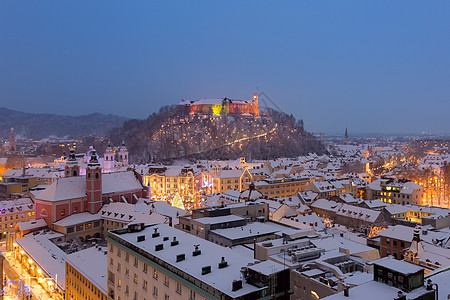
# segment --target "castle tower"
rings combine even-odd
[[[16,145],[15,132],[13,127],[12,126],[9,134],[9,151],[15,151],[17,150]]]
[[[77,161],[75,155],[75,151],[72,147],[70,150],[70,153],[67,159],[65,167],[65,177],[67,177],[78,176],[80,173],[80,169]]]
[[[91,157],[89,161],[88,165],[86,169],[86,184],[87,204],[87,210],[91,213],[97,213],[100,209],[102,205],[102,170],[100,164],[97,159],[96,152],[94,148],[91,153]]]
[[[114,157],[114,151],[110,144],[109,143],[104,154],[104,171],[105,173],[109,173],[113,171],[114,169],[115,162]]]
[[[253,100],[252,98],[253,102],[252,104],[253,108],[254,116],[258,116],[260,115],[259,112],[258,94],[259,93],[253,93]]]
[[[119,162],[121,162],[123,166],[128,166],[128,154],[129,154],[126,146],[124,142],[124,140],[119,148],[118,155]]]

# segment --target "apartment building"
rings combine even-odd
[[[114,230],[108,233],[107,239],[108,245],[108,271],[107,275],[108,299],[120,300],[129,299],[162,299],[166,300],[185,299],[195,300],[212,299],[269,299],[289,299],[290,295],[289,284],[289,270],[284,270],[282,265],[269,261],[256,264],[253,258],[236,252],[232,249],[223,247],[165,225],[146,226],[142,223],[129,225],[127,229]]]
[[[68,255],[63,258],[65,262],[65,278],[66,282],[65,297],[66,300],[78,299],[95,300],[106,300],[107,284],[107,280],[106,276],[107,272],[107,248],[95,246]]]
[[[423,205],[423,197],[424,189],[419,185],[411,181],[405,180],[401,180],[387,179],[383,178],[374,181],[367,186],[367,195],[368,199],[380,199],[384,202],[405,205],[410,204]]]
[[[273,198],[281,198],[290,196],[296,194],[294,193],[305,191],[306,186],[310,183],[310,179],[306,177],[286,177],[284,178],[274,178],[266,179],[254,182],[255,188],[259,191],[264,195]]]

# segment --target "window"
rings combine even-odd
[[[117,257],[121,257],[121,251],[119,247],[117,250]]]
[[[148,284],[147,280],[143,280],[143,289],[146,290],[147,290]]]
[[[164,286],[165,284],[168,288],[169,286],[169,278],[166,274],[164,277]]]
[[[121,270],[121,265],[119,262],[117,265],[117,271],[120,272]]]
[[[125,277],[127,277],[128,279],[129,275],[129,270],[127,267],[125,270]]]
[[[125,290],[125,295],[127,295],[128,297],[129,293],[129,287],[127,284]]]
[[[158,273],[157,269],[154,268],[153,273],[153,277],[154,279],[158,279]]]
[[[404,248],[405,246],[404,242],[402,241],[401,243],[401,247]]]
[[[182,293],[182,287],[181,283],[177,282],[176,292],[181,295]]]
[[[65,210],[63,209],[61,209],[61,216],[64,216],[65,214]]]
[[[136,285],[138,282],[138,276],[135,272],[134,274],[134,279],[133,280]]]
[[[158,288],[154,286],[153,291],[153,296],[156,297],[158,296]]]
[[[138,259],[136,256],[134,259],[134,267],[138,267]]]
[[[195,300],[196,293],[194,292],[196,291],[190,290],[190,298],[188,299],[193,300]]]
[[[164,300],[169,300],[169,295],[165,294],[165,296]]]
[[[113,266],[114,264],[113,260],[114,259],[110,258],[110,266]]]
[[[398,278],[398,282],[401,283],[403,283],[403,276],[398,275],[400,276],[396,277]]]
[[[129,253],[126,253],[125,260],[127,262],[129,262]]]
[[[121,279],[118,279],[117,286],[117,287],[120,291],[121,287]]]
[[[386,238],[386,243],[389,244],[390,244],[390,238]]]
[[[393,240],[393,245],[396,246],[397,246],[397,240]]]
[[[143,272],[146,273],[147,273],[148,269],[148,267],[146,263],[144,263],[143,266]]]
[[[74,227],[67,227],[67,234],[75,232],[74,231]]]
[[[42,215],[40,216],[47,217],[48,215],[48,214],[46,210],[47,209],[42,209],[40,214]]]

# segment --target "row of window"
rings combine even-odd
[[[133,257],[133,267],[138,269],[141,264],[143,273],[148,274],[148,264],[139,260],[137,257]],[[111,243],[109,246],[109,253],[112,254],[116,251],[116,256],[120,258],[122,255],[122,249],[114,247]],[[142,278],[142,290],[147,291],[149,284],[146,278]],[[159,271],[155,268],[153,268],[152,273],[152,278],[157,281],[159,277]],[[135,272],[133,272],[133,283],[139,286],[139,275]],[[182,295],[182,285],[180,282],[176,282],[176,292],[180,295]],[[164,274],[164,284],[166,287],[170,287],[170,277]],[[124,269],[124,274],[125,278],[130,278],[130,268],[126,267]],[[118,290],[121,290],[123,285],[122,281],[118,277],[117,281],[116,286]],[[158,286],[153,286],[153,291],[152,295],[156,298],[158,298]],[[190,290],[190,300],[195,300],[196,294],[194,290]],[[116,270],[120,274],[122,271],[122,265],[117,261]],[[125,284],[125,295],[130,296],[129,294],[130,288],[128,284]],[[130,256],[128,252],[125,252],[125,262],[130,263]],[[109,265],[114,268],[114,258],[110,257]],[[169,295],[165,294],[164,300],[169,300]],[[111,273],[112,277],[110,281],[113,281],[116,276]],[[135,297],[137,297],[138,293],[136,292],[132,299],[139,299]],[[120,300],[120,296],[118,296],[117,300]]]
[[[5,216],[3,219],[0,215],[0,222],[4,219],[5,222],[8,221],[8,216]],[[10,215],[9,218],[9,220],[13,220],[14,219],[14,215]],[[23,212],[21,215],[20,213],[20,218],[24,218],[25,216],[25,215]],[[15,217],[16,220],[19,219],[19,214],[16,214]],[[27,214],[29,215],[27,216],[32,216],[31,212]],[[34,212],[33,213],[34,215]]]
[[[67,272],[66,277],[67,275],[69,285],[81,295],[85,299],[91,299],[90,294],[89,296],[87,290],[90,290],[92,294],[96,296],[92,299],[106,299],[106,297],[99,289],[83,276],[75,269],[69,264],[66,271]],[[70,288],[67,293],[71,294]],[[68,275],[71,274],[72,276]]]

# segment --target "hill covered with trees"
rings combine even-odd
[[[216,116],[191,114],[182,106],[174,105],[162,107],[159,112],[151,115],[145,120],[127,120],[122,127],[111,130],[109,137],[113,143],[118,144],[122,139],[126,142],[130,155],[130,159],[136,163],[155,161],[160,162],[183,158],[190,159],[235,159],[242,156],[252,159],[270,159],[280,157],[293,157],[314,152],[319,154],[323,154],[326,150],[322,143],[304,129],[303,120],[297,120],[292,116],[268,108],[260,117],[255,118],[251,116],[237,115]]]

